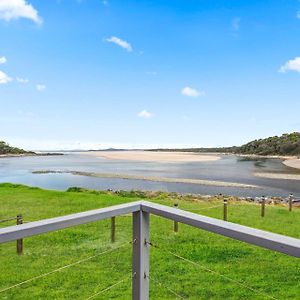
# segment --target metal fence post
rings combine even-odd
[[[289,197],[289,211],[291,212],[292,211],[293,199],[293,194],[290,194]]]
[[[264,217],[265,215],[265,196],[262,196],[261,209],[261,217]]]
[[[24,254],[23,253],[23,239],[18,239],[16,245],[17,254],[20,255]],[[17,225],[23,224],[23,218],[21,214],[17,215]]]
[[[174,221],[174,232],[177,233],[178,231],[178,222],[176,221]],[[178,203],[175,203],[174,206],[176,208],[178,208]]]
[[[223,203],[224,203],[223,216],[223,220],[226,221],[228,220],[228,200],[224,198]]]
[[[115,241],[115,233],[116,223],[116,219],[117,218],[113,217],[111,219],[111,242],[114,243]]]
[[[132,257],[132,300],[149,300],[149,243],[149,213],[139,211],[133,213],[133,234]]]

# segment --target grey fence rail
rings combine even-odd
[[[137,300],[145,300],[149,299],[149,250],[150,244],[149,237],[150,233],[149,226],[149,216],[152,214],[218,234],[251,244],[283,253],[295,257],[300,258],[300,240],[293,238],[256,229],[212,218],[185,211],[175,208],[144,201],[138,201],[130,203],[119,205],[60,217],[33,222],[16,226],[12,226],[0,229],[0,243],[10,242],[19,239],[62,229],[131,213],[133,214],[132,255],[132,299]]]

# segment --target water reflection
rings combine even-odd
[[[272,159],[245,157],[239,157],[232,155],[223,155],[221,160],[208,162],[170,163],[140,162],[110,160],[73,153],[62,156],[7,158],[0,158],[0,182],[9,182],[25,184],[44,188],[65,190],[69,187],[74,186],[97,189],[111,189],[116,190],[121,189],[128,190],[132,189],[153,190],[159,190],[173,192],[208,194],[216,194],[221,193],[230,195],[247,196],[261,196],[262,194],[278,196],[287,196],[290,192],[300,196],[300,181],[262,178],[253,175],[257,172],[265,172],[287,174],[300,174],[299,170],[287,167],[278,159]],[[105,173],[130,174],[140,176],[147,176],[225,181],[256,185],[261,188],[239,188],[210,186],[182,183],[153,182],[129,179],[111,178],[99,178],[66,174],[33,174],[32,172],[41,170],[64,171],[75,171]]]

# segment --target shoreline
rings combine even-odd
[[[272,179],[289,180],[295,180],[300,181],[300,174],[295,174],[277,173],[273,173],[261,172],[257,172],[252,174],[254,175],[254,176],[262,178]]]
[[[135,151],[94,151],[82,153],[85,155],[115,160],[139,161],[142,162],[159,162],[168,163],[189,162],[207,162],[216,161],[221,159],[220,155],[205,154],[180,152],[161,152],[139,151],[133,150]]]
[[[231,182],[217,181],[211,180],[197,179],[177,178],[163,177],[143,176],[127,174],[107,173],[84,172],[82,171],[69,171],[42,170],[38,171],[33,171],[32,174],[69,174],[83,176],[101,178],[126,179],[124,180],[139,180],[156,182],[177,183],[184,183],[201,185],[212,186],[226,187],[249,188],[261,188],[260,186],[248,184],[239,183]]]
[[[283,160],[283,164],[289,167],[296,169],[300,169],[300,159],[296,158],[292,158],[294,159],[288,159],[284,161]]]
[[[32,156],[36,156],[36,154],[30,153],[25,153],[23,154],[0,154],[0,158],[15,157],[23,157]]]
[[[56,156],[65,155],[62,153],[26,153],[22,154],[0,154],[0,158],[4,158],[17,157],[28,157],[45,156]]]

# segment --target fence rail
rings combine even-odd
[[[132,274],[132,299],[137,300],[145,300],[149,299],[149,250],[150,245],[149,234],[149,216],[152,214],[208,231],[251,244],[283,253],[295,257],[300,258],[300,240],[298,239],[285,236],[236,224],[225,221],[212,218],[185,211],[179,209],[145,201],[138,201],[130,203],[64,216],[60,217],[33,222],[16,226],[12,226],[0,229],[0,243],[12,241],[27,237],[88,223],[114,217],[125,214],[132,213],[133,215],[132,257],[133,261]]]

